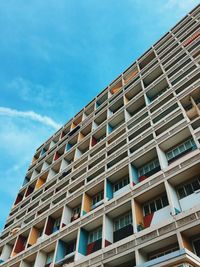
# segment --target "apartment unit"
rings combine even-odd
[[[9,215],[0,238],[0,266],[5,267],[112,267],[148,267],[152,266],[185,267],[200,266],[200,65],[200,4],[187,15],[173,28],[67,123],[37,149]]]

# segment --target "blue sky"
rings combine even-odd
[[[126,68],[181,19],[188,12],[198,4],[199,0],[90,0],[33,0],[0,0],[0,30],[1,34],[0,47],[0,156],[0,229],[2,229],[12,204],[21,185],[27,169],[36,148],[50,136],[58,127],[66,122],[102,90]]]

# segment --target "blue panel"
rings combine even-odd
[[[60,240],[59,239],[58,245],[56,257],[56,262],[64,258],[66,254],[66,243],[64,241]]]
[[[80,238],[78,248],[78,252],[84,255],[86,255],[87,251],[88,234],[88,232],[86,230],[82,229],[80,229]]]
[[[139,182],[138,179],[138,171],[136,167],[132,165],[131,166],[132,177],[132,181],[135,185],[136,184]]]
[[[105,182],[107,182],[106,193],[106,197],[109,199],[113,198],[113,187],[112,183],[108,180]]]
[[[26,176],[23,183],[23,186],[27,184],[29,181],[29,180]]]
[[[67,143],[66,147],[66,151],[71,150],[69,149],[73,146],[69,143]]]
[[[44,147],[41,151],[41,156],[42,156],[46,153],[46,149]]]
[[[108,134],[110,134],[111,133],[113,129],[110,125],[109,123],[108,126]]]

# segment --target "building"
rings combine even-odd
[[[0,267],[56,267],[60,266],[77,267],[121,267],[200,266],[200,93],[200,4],[173,28],[65,125],[37,149],[1,235],[0,250]]]

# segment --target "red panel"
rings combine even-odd
[[[21,200],[22,202],[23,197],[20,193],[17,197],[14,205],[17,205]]]
[[[187,46],[189,44],[194,40],[198,38],[200,35],[200,31],[195,33],[194,34],[182,44],[184,45],[182,46]]]
[[[25,249],[25,244],[26,238],[22,236],[19,236],[16,244],[14,252],[19,253]]]
[[[60,156],[61,155],[57,152],[56,151],[54,158],[54,160],[57,160]]]
[[[152,221],[154,213],[146,215],[143,219],[144,219],[144,227],[146,228],[150,226],[151,225],[151,221]]]
[[[112,243],[106,240],[105,241],[105,247],[106,247],[112,244]]]
[[[92,146],[96,145],[97,141],[93,136],[92,139]]]
[[[87,254],[85,255],[88,255],[92,253],[93,252],[93,248],[95,244],[95,242],[88,244],[87,247]]]
[[[55,220],[53,218],[49,217],[48,220],[45,231],[45,234],[50,235],[52,233],[53,229],[54,222]]]
[[[139,182],[145,181],[144,180],[148,177],[145,176],[140,176],[139,178]]]
[[[26,196],[25,194],[26,198],[28,196],[33,192],[34,188],[29,186],[26,192]]]
[[[63,138],[66,134],[64,131],[61,133],[61,138]]]

